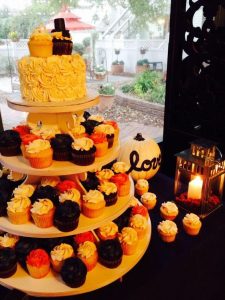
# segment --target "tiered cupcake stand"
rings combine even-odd
[[[98,263],[92,271],[88,272],[85,283],[81,287],[75,288],[71,288],[64,283],[60,276],[52,271],[45,277],[41,279],[35,279],[30,276],[23,270],[19,264],[16,273],[12,276],[8,278],[0,278],[0,284],[11,289],[17,289],[22,291],[29,295],[43,297],[49,297],[64,296],[80,294],[95,290],[107,285],[120,278],[136,265],[146,251],[150,241],[151,233],[151,223],[149,218],[148,225],[148,233],[145,238],[140,241],[138,249],[134,255],[128,256],[123,255],[122,264],[115,269],[110,269],[105,267]],[[134,193],[134,186],[131,178],[131,188],[129,196],[119,198],[116,204],[110,207],[106,207],[104,212],[100,217],[93,219],[88,218],[81,214],[78,228],[70,232],[61,232],[57,228],[53,227],[42,229],[35,226],[32,222],[22,225],[14,225],[10,223],[6,217],[0,217],[0,229],[8,233],[34,238],[50,238],[74,235],[76,234],[95,229],[121,215],[129,206],[130,200]],[[68,129],[73,124],[74,112],[77,115],[82,114],[84,110],[98,104],[99,100],[98,96],[94,91],[89,91],[87,97],[75,103],[67,103],[33,104],[29,104],[18,98],[12,99],[8,99],[8,106],[15,110],[29,112],[27,121],[36,123],[41,120],[45,124],[59,125],[59,127]],[[12,170],[29,175],[26,183],[32,183],[42,176],[59,176],[67,178],[78,178],[78,175],[89,170],[95,170],[117,158],[120,144],[116,144],[103,158],[97,158],[92,166],[78,166],[68,162],[54,162],[49,168],[41,169],[33,169],[29,164],[22,156],[12,157],[1,156],[0,161],[3,165]]]

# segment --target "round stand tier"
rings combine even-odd
[[[31,167],[28,161],[22,156],[15,156],[9,157],[0,155],[0,162],[6,167],[14,171],[19,172],[24,174],[40,176],[49,176],[66,175],[82,173],[91,170],[96,170],[114,160],[118,157],[119,149],[119,144],[115,144],[112,148],[108,150],[107,154],[102,157],[96,158],[94,163],[92,165],[84,166],[79,166],[68,161],[54,161],[50,167],[42,169],[36,169]]]
[[[0,217],[0,229],[9,233],[17,235],[22,236],[37,238],[50,238],[68,236],[96,229],[106,223],[115,219],[123,213],[129,206],[131,197],[134,193],[134,185],[132,179],[130,179],[131,183],[130,195],[122,197],[118,197],[117,201],[113,206],[105,207],[104,211],[100,217],[96,218],[89,218],[85,216],[81,213],[79,220],[79,225],[75,230],[67,232],[63,232],[59,230],[54,226],[47,228],[39,228],[33,223],[31,221],[25,224],[17,225],[13,224],[9,221],[7,217]]]
[[[53,102],[32,102],[24,101],[19,93],[18,94],[14,94],[7,98],[7,102],[9,107],[15,110],[20,111],[34,113],[47,113],[45,114],[60,113],[73,112],[82,111],[93,106],[97,105],[99,102],[99,95],[95,90],[89,89],[88,88],[87,95],[87,96],[81,99],[79,99],[75,101]]]
[[[19,264],[18,265],[17,271],[13,276],[4,279],[0,277],[0,284],[8,288],[12,288],[23,291],[29,295],[33,296],[46,297],[58,297],[63,296],[76,295],[92,291],[105,286],[111,283],[120,278],[134,267],[139,261],[147,250],[150,241],[151,235],[151,222],[149,218],[148,232],[144,239],[140,240],[137,251],[134,255],[128,256],[123,255],[122,262],[120,266],[114,269],[110,269],[103,266],[99,263],[97,265],[92,271],[88,272],[85,283],[81,287],[75,288],[71,288],[66,285],[61,278],[61,277],[52,271],[45,277],[41,279],[35,279],[31,277],[23,270]]]

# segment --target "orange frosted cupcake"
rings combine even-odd
[[[135,191],[137,195],[142,196],[144,193],[148,192],[149,187],[149,183],[148,182],[146,179],[138,179],[135,185]]]
[[[161,238],[164,242],[173,242],[175,240],[176,236],[176,235],[178,231],[176,223],[170,220],[165,220],[160,222],[157,228],[159,234]]]
[[[102,240],[115,239],[117,236],[118,232],[118,228],[117,224],[111,221],[103,225],[96,230],[97,236]]]
[[[23,224],[27,223],[30,219],[30,212],[31,202],[29,198],[27,197],[22,196],[18,196],[13,198],[8,202],[7,203],[7,214],[10,222],[17,225],[19,224]]]
[[[50,258],[52,266],[55,272],[60,272],[64,263],[65,259],[69,258],[74,256],[74,251],[72,246],[68,244],[64,243],[60,243],[62,244],[55,246],[51,252],[50,253]]]
[[[108,142],[105,134],[104,133],[96,132],[97,133],[93,133],[90,135],[90,139],[92,139],[96,148],[95,156],[98,157],[104,156],[107,152],[108,148]]]
[[[49,199],[39,199],[33,203],[31,210],[31,214],[34,221],[35,225],[41,228],[45,228],[53,226],[53,220],[55,209],[55,208],[52,201]]]
[[[36,57],[48,57],[52,55],[53,51],[53,45],[52,38],[51,34],[47,32],[46,28],[43,26],[39,26],[41,27],[36,28],[30,37],[28,44],[30,55]]]
[[[160,208],[160,213],[163,219],[170,220],[174,220],[178,214],[178,208],[175,203],[169,201],[167,202],[162,203],[161,207]]]
[[[79,246],[77,252],[77,257],[81,259],[86,266],[88,271],[90,271],[96,266],[98,259],[98,254],[96,246],[93,242],[89,241],[85,241],[84,243],[79,244]]]
[[[25,155],[28,160],[29,160],[30,164],[33,168],[39,168],[37,169],[45,168],[49,167],[52,163],[53,157],[53,151],[51,147],[49,140],[37,139],[25,146]]]
[[[136,230],[130,227],[124,227],[119,235],[119,240],[121,244],[123,250],[123,254],[126,255],[132,255],[136,252],[138,244],[138,236]]]
[[[110,181],[116,184],[118,191],[118,195],[119,197],[126,196],[129,194],[130,190],[130,182],[129,177],[128,175],[124,173],[125,174],[115,174],[115,175],[111,177]]]
[[[198,235],[201,228],[202,224],[199,217],[195,214],[193,213],[189,213],[187,214],[186,214],[182,221],[185,232],[190,235]]]
[[[143,239],[145,236],[147,232],[148,225],[146,217],[143,216],[139,214],[132,215],[129,221],[129,226],[133,228],[137,233],[138,237],[138,239]]]
[[[26,259],[26,264],[29,274],[34,278],[39,279],[44,277],[49,273],[50,269],[50,259],[46,251],[42,249],[35,249],[30,252]]]
[[[91,218],[96,218],[100,216],[103,212],[105,208],[106,204],[103,194],[100,191],[96,190],[91,190],[84,195],[83,196],[82,207],[82,211],[85,216]]]
[[[156,196],[155,194],[150,192],[147,192],[142,195],[140,200],[143,205],[149,210],[153,209],[155,207],[157,200],[156,201]]]

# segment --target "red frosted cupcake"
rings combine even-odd
[[[30,252],[26,259],[26,263],[29,274],[33,277],[38,279],[43,277],[47,275],[49,273],[50,269],[50,259],[46,251],[42,249],[35,249]]]
[[[127,174],[123,173],[124,174],[116,174],[110,178],[110,181],[116,184],[118,191],[118,196],[127,196],[129,194],[130,190],[130,183],[129,176]]]
[[[60,182],[56,185],[56,188],[60,193],[64,193],[65,191],[70,190],[74,188],[77,188],[77,186],[75,182],[71,180],[64,180]]]
[[[21,138],[23,137],[21,136],[23,136],[30,133],[30,129],[29,126],[25,125],[19,125],[15,127],[13,127],[13,128],[14,131],[18,132]]]
[[[137,205],[133,207],[132,208],[131,214],[134,215],[139,214],[143,216],[148,219],[148,212],[147,208],[141,205]]]
[[[98,157],[104,156],[107,152],[108,148],[108,142],[105,134],[103,133],[97,132],[90,135],[90,139],[92,139],[96,148],[96,151],[95,156]]]
[[[87,241],[94,242],[92,243],[96,242],[96,240],[94,234],[90,231],[86,231],[88,232],[81,233],[74,236],[74,239],[77,244],[79,244],[83,243]]]

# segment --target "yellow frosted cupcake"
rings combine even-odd
[[[103,169],[101,170],[96,172],[96,177],[99,179],[100,183],[105,181],[109,181],[114,174],[114,172],[110,169]]]
[[[55,208],[51,200],[49,199],[39,199],[33,203],[31,210],[31,214],[34,221],[35,225],[41,228],[45,228],[53,226],[53,220],[55,209]]]
[[[89,241],[85,241],[84,243],[79,244],[79,246],[77,252],[77,257],[81,259],[86,266],[88,271],[90,271],[96,266],[98,259],[98,254],[96,246],[93,242]]]
[[[117,236],[118,232],[118,228],[117,224],[111,221],[103,225],[96,230],[97,236],[102,240],[115,239]]]
[[[6,233],[2,236],[0,236],[0,249],[3,248],[9,248],[7,247],[14,249],[16,244],[19,240],[19,236],[8,233]]]
[[[65,243],[61,243],[60,245],[55,246],[51,252],[50,253],[50,260],[53,268],[55,272],[60,272],[64,262],[66,258],[73,257],[74,255],[74,251],[71,245]]]
[[[100,191],[96,190],[91,190],[84,195],[83,196],[82,207],[82,211],[85,216],[91,218],[96,218],[100,216],[103,212],[105,208],[106,204],[103,194]]]
[[[123,254],[126,255],[132,255],[136,252],[138,244],[138,236],[136,230],[130,227],[124,227],[119,235],[119,239],[123,250]]]
[[[22,196],[30,198],[28,197],[31,197],[33,195],[35,188],[33,185],[29,184],[23,184],[13,190],[13,193],[14,197]]]
[[[146,217],[143,216],[139,214],[132,215],[129,221],[129,226],[134,229],[137,233],[138,237],[138,239],[143,239],[145,236],[147,232],[147,227],[148,225]]]
[[[144,193],[148,192],[149,187],[149,183],[148,182],[146,179],[138,179],[135,185],[135,191],[137,195],[142,196]]]
[[[30,218],[30,210],[31,202],[29,198],[27,197],[22,196],[18,196],[13,198],[8,202],[7,203],[7,214],[10,222],[14,224],[24,224],[28,222]]]
[[[67,200],[70,200],[75,202],[79,204],[80,208],[81,206],[81,197],[80,193],[77,189],[73,188],[69,189],[65,191],[59,195],[59,202],[61,203]]]
[[[115,174],[123,173],[127,173],[129,169],[129,166],[124,162],[120,161],[115,163],[114,163],[112,167],[112,171],[113,170]]]
[[[49,34],[44,26],[39,26],[41,27],[36,28],[32,34],[31,33],[30,39],[28,43],[29,51],[30,51],[30,55],[36,57],[48,57],[52,55],[53,49],[52,37],[50,33]]]
[[[170,220],[165,220],[160,222],[157,228],[158,230],[158,232],[161,238],[164,242],[173,242],[175,240],[178,229],[176,223]]]
[[[174,220],[178,214],[178,208],[176,204],[172,202],[168,201],[163,203],[162,204],[160,208],[160,213],[163,219],[170,220]]]
[[[157,200],[156,201],[156,196],[155,194],[150,192],[147,192],[142,195],[140,200],[143,205],[144,206],[149,210],[153,209],[155,207]]]
[[[196,214],[192,213],[188,213],[190,214],[186,214],[182,221],[185,232],[190,235],[198,235],[201,228],[202,224],[199,217]]]

